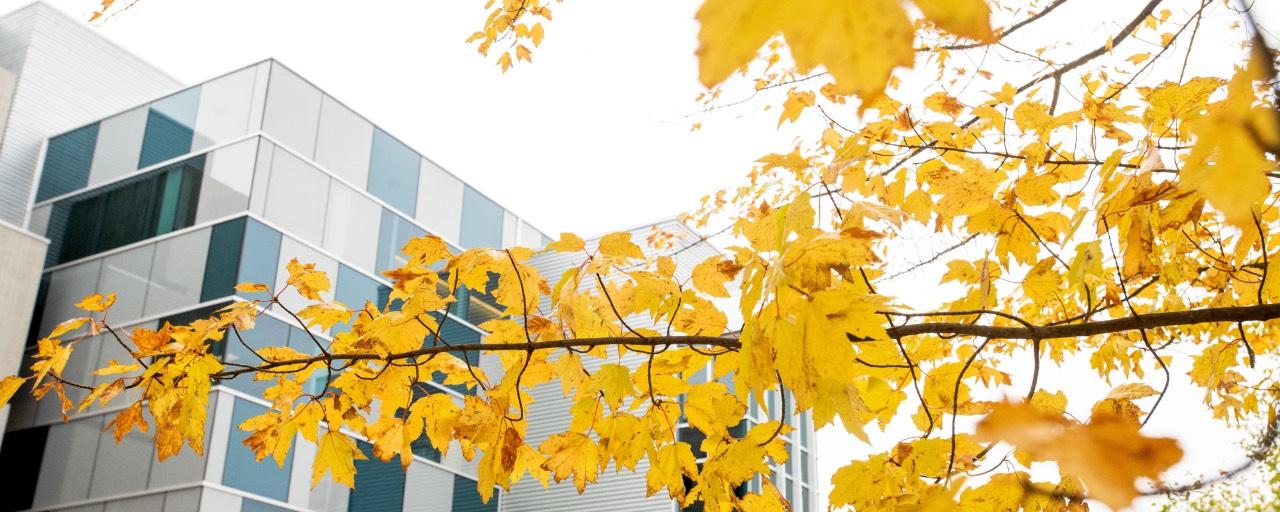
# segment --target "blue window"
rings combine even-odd
[[[245,227],[243,251],[240,256],[238,283],[256,283],[265,284],[269,290],[275,290],[275,280],[282,237],[280,233],[252,219],[248,219]],[[266,294],[249,294],[253,295],[268,295]]]
[[[415,215],[421,156],[405,145],[379,129],[375,129],[373,134],[368,182],[367,191],[408,215]]]
[[[453,493],[452,512],[494,512],[498,511],[499,497],[496,490],[488,503],[482,502],[478,490],[476,481],[459,476],[455,476]]]
[[[195,87],[175,94],[152,103],[149,109],[138,167],[143,168],[190,152],[194,134],[194,129],[200,94],[200,87]]]
[[[43,168],[36,200],[40,201],[82,188],[86,185],[94,154],[99,127],[99,123],[95,123],[50,139],[47,146]]]
[[[406,473],[401,467],[397,458],[385,463],[373,455],[371,445],[359,441],[359,448],[368,460],[355,460],[355,486],[349,493],[348,512],[399,512],[403,510],[404,492]]]
[[[367,302],[373,302],[374,306],[380,310],[385,306],[385,302],[389,294],[389,288],[359,272],[345,265],[340,265],[337,277],[337,282],[335,290],[335,300],[345,305],[350,309],[358,311],[364,308]],[[344,332],[350,329],[350,324],[336,324],[333,328],[333,333]]]
[[[98,253],[189,226],[194,223],[205,156],[201,155],[163,168],[151,173],[113,184],[54,204],[47,235],[51,240],[47,261],[51,264],[64,262]]]
[[[255,350],[270,346],[286,346],[291,328],[284,322],[265,314],[258,316],[253,329],[239,331],[239,339],[236,333],[230,330],[226,332],[222,343],[223,361],[244,365],[255,365],[262,362],[246,345]],[[271,381],[258,381],[253,379],[253,375],[249,374],[224,382],[228,387],[259,396],[269,387],[275,384]]]
[[[273,505],[246,498],[242,500],[241,512],[289,512],[289,509],[287,509]]]
[[[292,461],[292,456],[287,457],[283,468],[277,466],[274,458],[269,457],[257,462],[251,450],[246,450],[242,443],[250,434],[237,428],[230,430],[222,481],[224,485],[266,497],[287,502]],[[251,417],[267,412],[265,407],[247,401],[236,399],[233,409],[232,425],[236,427]]]
[[[206,301],[235,294],[234,287],[237,283],[238,271],[245,228],[246,218],[238,218],[213,226],[207,255],[200,301]]]
[[[469,186],[464,187],[462,219],[460,238],[460,243],[466,248],[499,248],[502,244],[503,220],[503,211],[501,207]]]
[[[378,246],[375,265],[375,271],[379,274],[385,271],[403,266],[407,259],[403,254],[401,250],[410,239],[425,236],[425,231],[407,220],[388,210],[384,209],[382,213]]]

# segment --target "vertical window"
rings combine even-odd
[[[149,276],[155,250],[155,244],[147,244],[103,258],[103,262],[98,289],[105,293],[115,293],[117,298],[115,305],[111,308],[111,319],[117,322],[126,322],[142,317]]]
[[[495,203],[469,186],[464,186],[462,225],[459,242],[467,249],[479,247],[496,248],[501,247],[503,232],[503,210]]]
[[[148,114],[138,166],[142,168],[191,152],[196,117],[200,98],[200,87],[194,87],[152,103]]]
[[[234,287],[238,283],[239,267],[244,238],[246,218],[240,218],[218,224],[212,227],[204,272],[200,301],[206,301],[235,294]]]
[[[246,222],[242,249],[238,266],[238,274],[237,283],[258,283],[266,285],[270,291],[275,291],[275,278],[278,268],[278,260],[281,244],[281,234],[259,222],[248,218]]]
[[[279,347],[287,346],[290,328],[286,323],[264,314],[258,317],[253,329],[239,331],[239,339],[234,331],[228,331],[221,346],[223,361],[245,365],[256,365],[262,361],[245,345],[255,350],[270,346]],[[264,390],[275,384],[271,381],[262,381],[254,380],[252,375],[244,375],[223,383],[233,389],[260,396]]]
[[[199,256],[208,252],[211,229],[202,229],[164,240],[156,244],[155,254],[150,273],[149,286],[145,303],[144,317],[195,305],[200,302],[201,289],[203,282],[205,259]]]
[[[477,486],[476,481],[455,475],[452,506],[452,512],[497,512],[500,499],[496,490],[488,503],[482,502]]]
[[[355,460],[355,487],[349,492],[348,512],[400,512],[403,508],[405,473],[396,458],[385,463],[373,455],[370,444],[359,442],[359,448],[368,460]]]
[[[403,266],[408,261],[401,250],[411,238],[425,236],[425,231],[396,214],[384,209],[381,216],[380,230],[375,271],[379,274],[385,271]]]
[[[195,136],[192,147],[201,148],[224,142],[247,133],[253,105],[253,95],[257,78],[258,67],[254,66],[217,78],[202,85],[198,105],[198,111],[195,122]]]
[[[100,124],[95,123],[50,139],[47,145],[43,169],[36,199],[40,201],[76,190],[87,184]]]
[[[208,153],[207,160],[201,183],[196,222],[201,223],[246,211],[248,207],[258,147],[257,140],[247,140]]]
[[[376,127],[373,133],[367,190],[373,195],[381,199],[406,214],[414,215],[416,206],[421,156],[405,145]]]
[[[229,433],[229,437],[222,480],[224,485],[281,501],[287,501],[292,463],[292,456],[287,457],[283,468],[277,466],[274,458],[268,457],[260,461],[255,460],[253,453],[241,444],[250,434],[237,428],[232,428]],[[265,407],[247,401],[236,399],[232,411],[232,425],[239,425],[249,418],[267,412]]]

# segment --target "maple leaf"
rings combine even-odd
[[[318,484],[322,477],[327,473],[331,475],[334,481],[349,487],[354,487],[355,469],[354,460],[364,460],[368,459],[357,448],[355,440],[339,432],[329,431],[318,441],[318,448],[313,465],[312,478],[311,482],[313,487]]]
[[[105,312],[115,303],[116,297],[114,293],[108,293],[107,295],[97,294],[88,295],[74,306],[80,309],[92,312]]]
[[[4,407],[27,379],[16,376],[7,376],[2,380],[0,380],[0,407]]]
[[[1158,481],[1162,473],[1182,458],[1183,453],[1176,440],[1167,438],[1149,438],[1139,433],[1140,426],[1113,416],[1094,417],[1088,424],[1077,424],[1057,414],[1045,413],[1027,404],[1001,404],[977,425],[977,438],[986,441],[1006,441],[1038,459],[1056,461],[1064,473],[1079,476],[1091,495],[1116,510],[1129,505],[1140,493],[1135,487],[1135,480],[1140,477]]]
[[[560,239],[550,243],[545,246],[544,250],[559,252],[576,252],[584,250],[585,246],[584,240],[572,233],[565,232],[560,234]]]
[[[601,255],[624,259],[640,259],[644,257],[643,250],[631,241],[632,234],[628,232],[618,232],[606,235],[602,237],[599,243],[599,251]]]
[[[557,483],[572,476],[577,491],[581,494],[585,489],[587,483],[596,481],[599,469],[599,446],[588,437],[576,432],[554,434],[540,445],[540,450],[548,457],[542,467],[550,472]]]
[[[288,278],[287,283],[295,288],[305,298],[317,301],[322,300],[318,293],[328,291],[330,287],[329,279],[323,272],[315,270],[315,263],[302,264],[294,257],[287,265]]]

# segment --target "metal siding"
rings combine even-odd
[[[0,65],[20,73],[7,128],[0,145],[0,219],[19,224],[23,223],[31,192],[40,145],[43,139],[124,109],[176,88],[179,84],[176,80],[94,32],[55,8],[41,3],[35,3],[0,19]],[[24,26],[27,38],[7,36],[24,34]]]

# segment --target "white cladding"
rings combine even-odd
[[[159,96],[180,86],[178,81],[103,37],[81,22],[46,4],[36,2],[0,18],[0,66],[19,76],[7,122],[0,136],[0,220],[23,226],[35,182],[37,158],[44,139]]]

